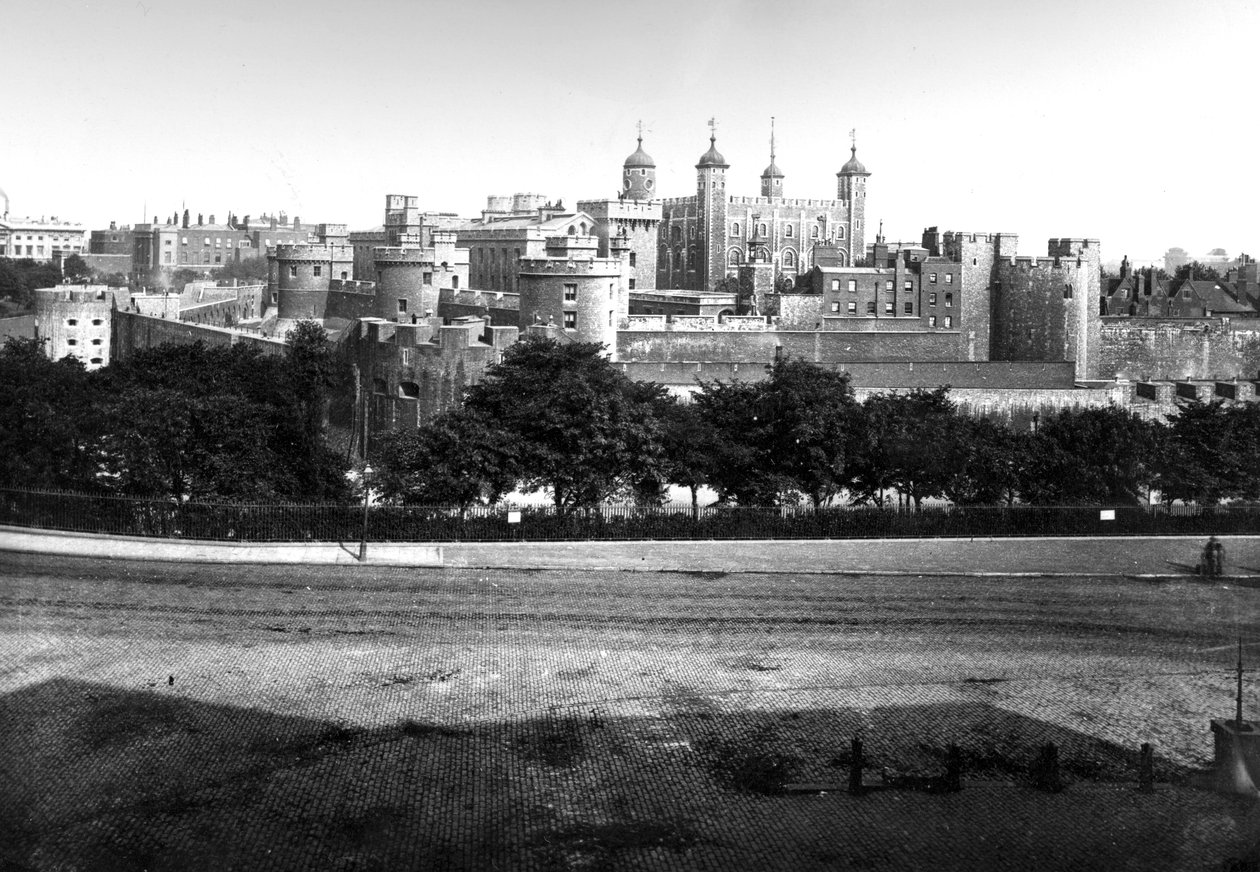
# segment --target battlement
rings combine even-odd
[[[41,304],[68,303],[79,304],[97,302],[110,302],[118,295],[127,296],[126,288],[112,288],[106,285],[76,285],[74,286],[60,286],[37,289],[35,293],[37,302]]]
[[[522,258],[519,262],[519,272],[523,273],[544,275],[551,274],[602,274],[612,276],[620,276],[623,262],[620,258],[587,258],[579,259],[557,258]]]
[[[373,260],[378,264],[412,264],[417,265],[434,263],[434,254],[432,249],[401,247],[378,246],[373,248]]]
[[[353,246],[344,245],[296,244],[280,244],[273,247],[275,259],[279,261],[299,261],[326,262],[330,260],[341,261],[348,261],[353,260]]]
[[[609,219],[642,220],[656,221],[661,219],[661,201],[609,200],[584,200],[577,203],[578,210],[599,217],[605,217]]]
[[[769,206],[780,206],[806,208],[834,208],[838,205],[842,205],[842,201],[834,200],[818,199],[782,198],[740,196],[728,198],[731,205]]]
[[[1048,254],[1054,256],[1074,256],[1091,252],[1097,255],[1100,250],[1100,243],[1098,239],[1080,238],[1053,238],[1048,241]]]

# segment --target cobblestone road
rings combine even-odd
[[[805,576],[707,573],[556,572],[206,566],[0,555],[0,869],[1220,869],[1260,839],[1260,815],[1253,801],[1221,798],[1195,785],[1212,752],[1207,720],[1232,715],[1232,667],[1238,633],[1260,643],[1260,591],[1225,582]],[[949,742],[963,749],[964,790],[947,796],[900,788],[869,793],[783,794],[785,783],[845,784],[853,736],[864,739],[871,783],[884,768],[893,776],[938,774]],[[1044,741],[1058,743],[1068,788],[1043,794],[1027,784],[1027,764]],[[1154,743],[1160,789],[1151,796],[1135,791],[1138,744]]]

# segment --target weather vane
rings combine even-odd
[[[711,117],[708,122],[708,126],[710,127],[711,131],[711,137],[715,139],[716,133],[716,129],[717,123],[715,117]]]

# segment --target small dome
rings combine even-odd
[[[840,172],[842,174],[869,174],[862,163],[856,157],[856,146],[851,146],[851,157],[843,166]]]
[[[642,148],[642,138],[638,138],[638,147],[635,152],[626,158],[623,168],[655,168],[655,163],[652,157],[645,152]]]
[[[772,160],[768,167],[763,171],[762,178],[783,178],[784,176],[781,170],[777,166],[773,159]]]
[[[710,140],[711,144],[709,149],[700,159],[697,168],[710,167],[717,167],[728,168],[729,166],[722,155],[717,151],[715,143],[715,136],[711,136]]]

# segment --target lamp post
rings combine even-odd
[[[366,560],[368,528],[369,499],[370,493],[368,483],[368,478],[372,471],[369,465],[365,464],[362,471],[362,484],[364,493],[363,500],[363,509],[361,535],[358,558],[361,563]]]

